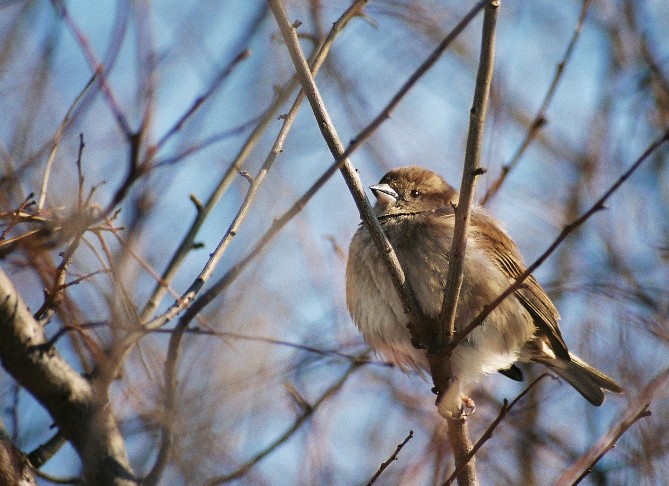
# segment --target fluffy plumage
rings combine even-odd
[[[522,377],[512,363],[518,361],[542,363],[568,382],[592,404],[599,405],[605,400],[603,390],[622,392],[622,388],[612,379],[569,353],[558,326],[559,314],[545,292],[533,277],[529,277],[522,288],[502,302],[453,352],[450,363],[453,374],[458,383],[469,383],[488,373],[499,370],[516,380]],[[430,318],[436,318],[441,308],[455,221],[453,205],[457,203],[459,193],[435,172],[413,166],[392,170],[371,188],[378,200],[374,210],[395,251],[424,314]],[[430,371],[424,351],[413,347],[407,326],[408,320],[388,272],[365,227],[361,226],[352,238],[346,273],[347,304],[352,318],[368,343],[385,357],[405,370]],[[484,305],[493,300],[526,269],[516,246],[497,221],[480,208],[474,207],[471,215],[464,266],[464,276],[456,317],[456,329],[462,329],[480,312]]]

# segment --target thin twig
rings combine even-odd
[[[185,330],[185,334],[207,336],[215,336],[224,339],[230,339],[256,342],[288,347],[294,349],[324,356],[341,358],[348,361],[359,361],[360,357],[331,349],[324,349],[298,343],[261,336],[256,336],[248,335],[226,331],[218,331],[211,329],[206,329],[190,327]],[[385,361],[375,361],[365,358],[363,363],[387,367],[391,367],[394,365]],[[162,334],[171,334],[177,331],[176,329],[156,329],[151,333]]]
[[[629,26],[634,33],[638,35],[638,47],[643,58],[648,65],[655,80],[657,87],[661,93],[656,99],[657,104],[666,110],[669,109],[669,80],[662,70],[662,60],[658,60],[650,45],[647,32],[643,32],[648,29],[646,22],[640,21],[637,9],[640,5],[630,0],[624,0],[623,12]],[[643,24],[640,27],[639,23]]]
[[[33,314],[36,320],[42,320],[48,311],[55,305],[60,294],[66,287],[65,282],[68,267],[75,252],[78,249],[83,233],[78,233],[70,243],[61,258],[61,262],[56,269],[52,285],[48,291],[45,300],[38,310]]]
[[[388,466],[394,461],[396,460],[398,455],[401,450],[413,437],[413,430],[410,430],[408,435],[403,442],[398,445],[393,453],[387,460],[382,463],[374,475],[367,484],[367,486],[372,486],[374,483]]]
[[[338,392],[350,376],[359,366],[357,363],[353,363],[342,377],[325,391],[314,403],[302,408],[303,412],[285,432],[252,458],[244,464],[231,473],[208,480],[205,484],[209,486],[226,483],[241,477],[268,455],[284,443],[297,432],[302,425],[315,413],[324,402]]]
[[[22,202],[17,209],[0,213],[0,218],[4,219],[6,218],[10,220],[0,236],[0,250],[7,241],[6,239],[10,231],[20,222],[35,222],[46,223],[46,219],[40,216],[35,216],[25,211],[35,203],[33,199],[34,195],[32,192]]]
[[[157,86],[157,62],[156,49],[154,40],[155,36],[152,30],[154,16],[151,10],[152,2],[139,2],[134,5],[135,15],[136,54],[141,63],[138,72],[139,77],[138,85],[142,87],[138,105],[142,107],[143,112],[137,134],[131,141],[131,159],[136,158],[135,167],[143,167],[138,171],[139,175],[147,172],[154,162],[156,153],[149,147],[142,155],[142,162],[139,162],[141,149],[152,132],[152,123],[154,118]],[[135,182],[129,179],[130,183]]]
[[[614,447],[617,441],[636,421],[649,415],[649,404],[659,397],[665,396],[666,392],[669,387],[669,368],[662,371],[647,384],[639,395],[630,401],[626,411],[617,426],[612,428],[571,466],[562,475],[554,485],[559,486],[567,486],[577,484],[593,469],[599,460]]]
[[[610,441],[585,469],[577,479],[571,484],[575,486],[580,483],[587,475],[591,473],[599,460],[607,453],[614,448],[616,443],[625,432],[640,419],[651,416],[651,413],[648,409],[650,404],[646,403],[643,407],[634,417],[621,423],[613,437]]]
[[[184,125],[212,94],[219,88],[221,84],[232,72],[237,65],[248,58],[251,54],[250,49],[245,49],[234,58],[228,65],[224,67],[204,93],[196,98],[191,105],[167,132],[161,138],[152,148],[154,151],[158,151],[173,135],[181,130]]]
[[[583,224],[598,211],[605,209],[605,203],[612,194],[617,191],[622,184],[661,146],[669,140],[669,128],[662,135],[649,145],[643,153],[628,170],[624,172],[606,192],[584,213],[574,221],[563,228],[558,236],[545,252],[518,277],[515,282],[511,285],[494,300],[485,306],[479,314],[461,331],[456,334],[452,343],[452,347],[457,346],[466,336],[483,323],[487,316],[507,297],[523,286],[523,282],[549,257],[566,238],[571,233]]]
[[[86,58],[91,68],[96,75],[101,89],[107,101],[109,107],[125,137],[129,140],[133,137],[133,133],[121,108],[107,80],[107,75],[102,64],[95,55],[88,39],[84,33],[70,15],[63,0],[51,0],[57,12],[64,21],[75,38]]]
[[[535,138],[539,131],[546,123],[546,113],[555,93],[565,68],[571,57],[577,41],[580,36],[591,0],[583,0],[583,2],[578,20],[576,26],[562,58],[558,64],[552,81],[541,105],[530,125],[523,140],[513,156],[510,162],[503,166],[500,175],[491,185],[480,202],[483,207],[498,191],[511,170],[517,165],[526,150]]]
[[[259,116],[255,116],[249,120],[244,122],[237,126],[227,129],[221,131],[191,144],[179,152],[157,160],[154,164],[154,168],[162,168],[183,162],[187,158],[217,143],[232,137],[240,135],[251,128],[257,126],[267,116],[267,111]],[[273,115],[268,118],[274,120]]]
[[[64,289],[71,286],[80,284],[82,282],[91,278],[96,275],[101,274],[107,273],[107,270],[103,269],[98,270],[94,271],[76,278],[72,280],[61,285],[60,289]]]
[[[83,195],[84,177],[82,169],[82,157],[85,146],[84,138],[84,134],[80,132],[79,139],[80,139],[79,146],[78,154],[76,162],[78,179],[78,189],[77,208],[80,212],[83,208]]]
[[[49,179],[54,159],[63,134],[73,112],[78,103],[93,83],[98,75],[99,71],[96,71],[82,90],[75,98],[66,113],[54,136],[51,151],[47,160],[42,180],[40,191],[40,195],[37,203],[37,207],[39,210],[43,209],[46,196]]]
[[[40,478],[52,484],[65,485],[86,485],[84,478],[72,476],[66,477],[62,477],[53,475],[40,470],[35,470],[35,474]]]
[[[186,257],[192,249],[195,238],[204,222],[240,171],[254,148],[270,125],[275,119],[276,114],[295,87],[295,82],[291,80],[278,91],[277,95],[241,148],[239,152],[216,186],[214,190],[196,214],[195,218],[156,285],[141,314],[142,323],[149,319],[167,292],[169,286]]]
[[[84,324],[70,325],[62,325],[56,333],[44,343],[36,345],[31,348],[45,352],[53,348],[59,339],[64,336],[69,334],[71,332],[77,332],[88,344],[90,341],[86,339],[87,335],[83,330],[104,327],[111,327],[108,321],[101,321],[99,322],[89,322]],[[96,356],[101,356],[102,353],[98,352]]]

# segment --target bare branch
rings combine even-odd
[[[360,357],[332,349],[325,349],[298,343],[261,336],[247,335],[233,332],[219,331],[194,327],[190,327],[185,330],[185,334],[205,336],[215,336],[224,339],[232,339],[270,344],[279,346],[283,346],[324,356],[341,358],[347,361],[361,361]],[[386,367],[393,367],[391,363],[384,361],[374,361],[365,357],[361,363],[370,364]],[[175,329],[156,329],[151,333],[162,334],[171,334],[178,331]],[[68,329],[69,332],[77,329]]]
[[[107,103],[115,118],[122,132],[129,141],[133,138],[133,133],[121,108],[107,80],[107,75],[103,66],[95,55],[89,41],[84,33],[69,14],[63,0],[52,0],[54,7],[74,36],[86,58],[92,70],[97,77],[101,89],[105,96]]]
[[[205,221],[239,172],[250,155],[253,149],[274,120],[276,114],[295,87],[295,83],[291,80],[279,90],[276,97],[263,115],[260,121],[249,136],[237,155],[205,203],[201,205],[189,229],[179,245],[162,276],[157,283],[141,314],[141,318],[143,322],[149,319],[165,295],[170,284],[184,260],[193,247],[193,243],[197,234]]]
[[[442,306],[439,317],[439,325],[436,330],[435,347],[439,349],[448,344],[455,332],[455,321],[456,309],[463,278],[463,266],[468,232],[469,218],[473,201],[477,176],[481,174],[480,163],[480,155],[489,94],[494,65],[495,33],[499,1],[492,1],[486,5],[484,20],[480,59],[472,108],[470,114],[470,120],[459,199],[455,214],[455,225]],[[444,391],[437,386],[439,392]]]
[[[155,152],[159,150],[174,134],[180,131],[189,119],[220,86],[223,81],[231,74],[235,67],[250,56],[252,51],[246,49],[239,54],[219,73],[211,84],[204,93],[196,98],[191,105],[174,124],[151,149]]]
[[[475,455],[485,443],[493,436],[493,432],[514,406],[521,399],[541,380],[552,375],[545,373],[533,380],[509,405],[508,400],[505,399],[497,417],[486,430],[482,436],[462,460],[462,461],[457,464],[456,468],[449,478],[444,482],[444,486],[450,485],[456,478],[469,461],[473,459]]]
[[[95,80],[99,72],[100,71],[96,71],[82,90],[76,97],[70,106],[57,130],[53,140],[52,148],[47,161],[43,175],[39,199],[38,197],[37,208],[41,210],[44,206],[49,179],[52,166],[62,136],[70,120],[73,111],[81,99]],[[83,149],[83,141],[81,146]]]
[[[411,315],[416,316],[421,314],[412,291],[408,285],[396,255],[374,215],[361,183],[349,159],[344,157],[345,149],[331,120],[319,91],[311,74],[301,49],[296,29],[290,22],[280,0],[268,0],[287,46],[301,84],[310,103],[320,130],[329,148],[335,159],[343,158],[340,170],[355,200],[361,215],[389,269],[395,286],[399,289],[402,300]]]
[[[344,375],[331,386],[310,406],[302,407],[303,412],[285,432],[246,463],[233,472],[226,475],[213,478],[205,483],[208,486],[227,483],[243,476],[252,468],[268,455],[284,443],[297,432],[300,428],[319,408],[323,403],[338,392],[350,376],[360,365],[353,362]]]
[[[107,399],[106,389],[99,390],[77,372],[53,349],[44,349],[43,346],[47,341],[41,326],[33,317],[6,274],[0,270],[0,336],[0,356],[4,368],[46,408],[64,435],[76,449],[82,461],[85,475],[89,484],[135,485],[134,477],[126,453],[123,439]]]
[[[83,196],[84,178],[82,170],[82,161],[83,151],[85,147],[84,134],[80,132],[79,139],[79,148],[76,162],[78,178],[78,187],[77,208],[80,212],[83,207]]]
[[[669,369],[665,369],[648,383],[639,396],[630,401],[622,418],[617,426],[611,429],[589,450],[584,454],[568,469],[562,475],[556,482],[556,486],[567,486],[577,484],[592,471],[598,461],[615,446],[618,439],[637,421],[650,415],[649,406],[656,398],[664,394],[669,386]]]
[[[646,403],[643,407],[636,415],[628,420],[626,420],[619,424],[616,432],[609,442],[584,470],[578,478],[572,483],[574,486],[580,483],[586,476],[590,474],[596,465],[603,456],[614,448],[616,443],[627,430],[638,421],[643,418],[649,417],[651,413],[648,409],[650,404]]]
[[[383,472],[392,462],[396,460],[398,455],[401,450],[413,437],[413,430],[411,430],[408,435],[403,442],[398,445],[393,453],[387,460],[382,463],[374,475],[367,484],[367,486],[372,486],[374,483],[380,476]]]
[[[38,310],[34,314],[35,319],[39,320],[43,320],[45,316],[56,303],[61,293],[66,287],[65,280],[67,276],[67,270],[70,264],[71,260],[81,241],[82,234],[79,234],[72,240],[65,251],[62,256],[61,262],[56,269],[55,274],[51,288],[47,292],[45,300]]]
[[[74,476],[66,477],[62,477],[50,474],[40,470],[36,470],[35,473],[38,477],[43,479],[50,483],[54,484],[73,485],[86,485],[84,478]]]
[[[29,461],[34,468],[38,469],[50,459],[65,444],[66,440],[61,431],[57,431],[46,443],[42,444],[36,448],[27,455]]]
[[[482,324],[487,316],[506,298],[517,290],[522,287],[523,283],[557,248],[567,237],[571,233],[587,221],[592,215],[605,208],[604,204],[613,193],[617,191],[622,184],[661,146],[669,140],[669,128],[661,136],[652,143],[628,170],[624,172],[608,190],[589,209],[573,222],[565,226],[558,236],[545,252],[518,277],[515,282],[504,291],[493,301],[485,306],[478,316],[471,321],[468,326],[456,335],[452,343],[452,347],[457,346],[469,333]]]
[[[479,2],[457,25],[438,47],[400,89],[388,106],[373,122],[369,124],[351,144],[347,150],[345,150],[332,123],[313,78],[309,74],[299,43],[295,28],[291,25],[279,0],[268,0],[281,30],[302,85],[305,90],[320,129],[336,161],[334,169],[339,168],[351,192],[363,220],[389,271],[395,286],[411,320],[415,322],[425,321],[412,290],[406,281],[403,271],[395,253],[373,212],[358,176],[348,158],[353,151],[386,119],[399,101],[417,81],[436,61],[443,52],[484,6],[484,1]]]
[[[578,20],[572,35],[562,58],[558,64],[551,83],[540,107],[530,125],[523,140],[513,156],[510,162],[503,166],[500,175],[491,185],[480,202],[483,207],[499,190],[509,173],[518,163],[526,150],[535,138],[539,131],[546,123],[546,113],[558,86],[566,66],[571,58],[573,52],[577,41],[580,36],[591,1],[592,0],[583,0],[583,2]]]

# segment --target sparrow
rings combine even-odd
[[[450,364],[453,380],[448,388],[460,390],[461,385],[477,382],[484,375],[498,371],[514,380],[522,380],[522,374],[515,362],[541,363],[567,382],[592,404],[598,406],[604,401],[604,390],[622,393],[621,385],[568,351],[558,324],[560,317],[549,297],[533,276],[529,276],[522,287],[496,307],[481,324],[451,351]],[[410,166],[391,170],[371,190],[376,198],[375,213],[396,254],[423,314],[428,319],[437,319],[441,310],[455,223],[455,209],[460,194],[439,175],[422,167]],[[361,224],[351,240],[346,271],[346,301],[351,317],[369,345],[386,359],[406,371],[414,370],[423,375],[431,370],[425,352],[414,347],[408,326],[410,321],[380,254],[365,226]],[[476,205],[471,211],[463,269],[463,281],[456,311],[456,333],[466,327],[486,305],[507,289],[526,268],[517,247],[498,221]]]

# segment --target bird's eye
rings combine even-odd
[[[420,196],[420,192],[416,189],[414,189],[410,192],[410,196],[413,198],[418,198]]]

